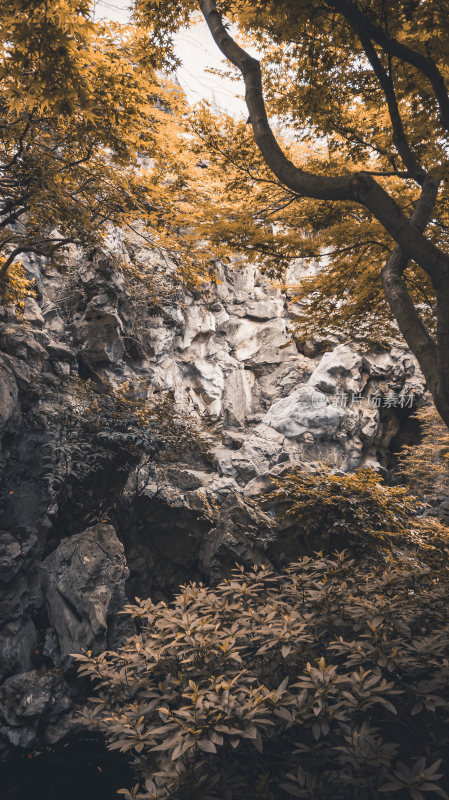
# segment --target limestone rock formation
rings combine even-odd
[[[290,334],[291,318],[299,309],[291,309],[285,295],[252,267],[230,264],[204,291],[175,288],[157,301],[133,291],[120,264],[149,265],[159,286],[171,276],[167,262],[135,242],[125,244],[119,232],[112,233],[108,251],[87,256],[73,249],[69,271],[63,278],[42,257],[30,257],[27,268],[35,277],[39,297],[27,300],[21,319],[11,307],[0,309],[0,465],[2,472],[0,502],[0,697],[0,744],[28,748],[38,740],[51,744],[72,730],[71,709],[78,699],[71,653],[117,646],[130,629],[120,611],[127,597],[151,595],[157,600],[167,598],[181,582],[192,579],[217,580],[237,562],[246,564],[282,562],[270,516],[253,501],[270,486],[270,478],[295,464],[310,470],[320,460],[346,471],[365,464],[388,470],[391,444],[399,437],[413,406],[423,398],[424,382],[413,356],[400,345],[368,354],[342,342],[308,342],[299,351]],[[169,392],[181,414],[210,425],[212,441],[208,457],[192,452],[163,461],[153,458],[151,448],[139,462],[122,458],[116,436],[113,461],[97,459],[90,440],[73,437],[80,419],[75,398],[70,395],[73,378],[100,397],[129,380],[145,399]],[[77,460],[90,464],[87,478],[73,467]],[[107,442],[112,435],[98,423],[97,440]],[[303,543],[296,539],[292,544],[300,553]],[[66,419],[60,408],[71,409]]]
[[[33,613],[40,607],[42,600],[36,564],[38,553],[38,543],[35,534],[17,528],[14,533],[0,532],[0,680],[15,672],[31,669],[32,655],[37,643],[37,631],[32,619]]]

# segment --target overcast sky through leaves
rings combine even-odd
[[[223,110],[238,116],[247,116],[246,107],[243,100],[243,85],[207,72],[207,68],[221,68],[223,65],[221,56],[214,44],[205,23],[199,23],[191,28],[182,30],[176,37],[176,52],[183,64],[176,74],[190,102],[195,103],[202,99],[206,99]],[[104,17],[125,23],[130,20],[128,0],[116,0],[112,2],[102,0],[95,3],[95,15],[96,19]]]

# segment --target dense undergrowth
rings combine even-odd
[[[337,477],[324,468],[313,476],[292,472],[276,483],[270,499],[280,501],[281,516],[306,531],[327,527],[330,547],[346,538],[347,551],[306,556],[274,571],[264,566],[248,570],[239,567],[215,588],[193,583],[182,587],[171,603],[137,600],[125,610],[136,620],[137,632],[120,651],[81,656],[80,673],[93,679],[97,691],[82,715],[86,725],[103,731],[111,747],[132,754],[139,783],[123,792],[124,797],[197,800],[304,797],[320,799],[445,798],[449,779],[449,633],[447,529],[435,521],[417,516],[417,506],[404,489],[382,486],[372,472]]]

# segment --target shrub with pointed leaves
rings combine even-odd
[[[214,589],[194,583],[182,587],[171,603],[137,600],[125,610],[135,619],[139,631],[117,652],[79,655],[81,675],[90,677],[97,688],[82,716],[84,723],[105,733],[110,746],[132,755],[141,783],[122,791],[123,797],[195,800],[304,797],[320,799],[445,798],[449,771],[448,693],[449,685],[449,579],[446,564],[435,570],[406,556],[391,561],[355,560],[344,553],[304,558],[277,574],[262,566],[247,571],[240,567]]]

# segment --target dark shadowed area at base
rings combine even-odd
[[[100,738],[88,738],[57,746],[53,751],[38,753],[31,758],[24,756],[16,756],[0,769],[0,797],[4,800],[113,800],[118,799],[117,789],[134,785],[128,762],[119,753],[108,751]]]

